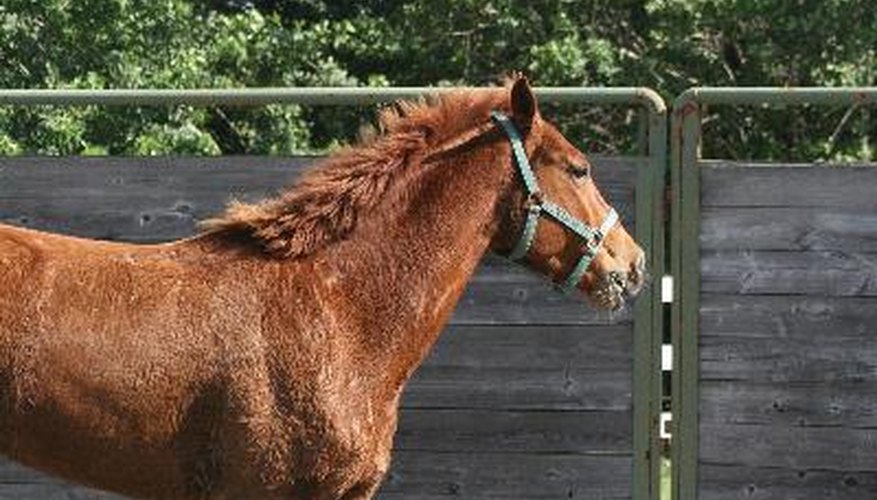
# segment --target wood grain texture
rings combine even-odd
[[[703,500],[800,499],[877,499],[877,355],[877,196],[877,167],[773,166],[708,162],[702,169],[701,263],[699,428],[699,498]]]
[[[866,343],[859,339],[824,342],[816,339],[806,341],[785,339],[757,340],[750,339],[709,337],[701,345],[701,379],[707,380],[765,381],[780,384],[830,382],[868,383],[874,381],[877,368],[877,343],[872,339]]]
[[[499,455],[480,453],[418,453],[400,452],[394,456],[394,462],[390,473],[377,498],[391,500],[430,500],[453,498],[481,500],[522,499],[548,499],[617,500],[631,498],[631,485],[629,479],[632,462],[630,456],[611,456],[597,457],[565,454],[536,456],[528,454]]]
[[[855,166],[814,165],[796,164],[758,164],[754,163],[718,161],[701,163],[701,207],[788,207],[851,208],[872,213],[877,212],[877,197],[873,197],[873,186],[877,185],[877,169],[873,168],[875,164],[863,164]]]
[[[522,411],[469,410],[453,409],[406,409],[401,413],[399,429],[395,439],[394,448],[399,451],[448,452],[507,454],[515,452],[539,454],[552,453],[567,453],[600,455],[629,453],[631,446],[631,416],[629,412]]]
[[[877,497],[877,473],[860,471],[819,470],[776,467],[752,467],[740,465],[724,465],[702,464],[699,470],[701,479],[699,490],[699,498],[716,500],[872,500]]]
[[[877,472],[877,429],[867,429],[823,427],[767,426],[759,425],[721,425],[701,423],[700,457],[701,463],[720,464],[743,464],[753,467],[771,467],[850,471]]]
[[[864,341],[877,338],[877,299],[870,297],[791,296],[787,295],[766,296],[723,294],[710,294],[701,296],[700,312],[701,324],[701,337],[722,336],[754,338],[807,339],[818,338],[826,342],[841,338],[852,338]]]
[[[822,207],[728,207],[710,208],[703,208],[700,238],[701,249],[710,250],[830,250],[856,253],[877,252],[877,210],[869,211],[858,207],[830,208]]]
[[[701,255],[701,292],[707,294],[713,293],[751,295],[807,295],[861,297],[877,297],[877,254],[861,254],[827,250],[794,252],[778,251],[714,251],[702,250]]]
[[[465,498],[474,500],[528,498],[629,499],[631,495],[633,318],[631,312],[599,313],[585,306],[580,298],[566,296],[527,270],[495,256],[484,259],[441,339],[404,392],[393,466],[379,498],[396,499]],[[278,192],[318,158],[221,157],[214,158],[0,158],[0,221],[78,236],[145,243],[166,241],[192,235],[198,221],[218,212],[232,198],[254,200]],[[0,498],[47,498],[116,500],[120,497],[79,488],[0,459]],[[632,232],[636,159],[595,158],[596,177],[604,194],[619,210]]]
[[[700,420],[706,424],[749,425],[759,425],[779,427],[832,427],[842,431],[846,428],[877,429],[877,400],[874,396],[874,389],[877,379],[863,382],[827,381],[804,382],[792,384],[777,384],[762,380],[750,381],[728,380],[703,380],[701,386]]]

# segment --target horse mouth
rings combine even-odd
[[[590,295],[590,299],[597,308],[617,311],[623,308],[629,299],[633,298],[641,290],[642,284],[640,280],[632,280],[624,276],[620,273],[612,271],[603,275]]]

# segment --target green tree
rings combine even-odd
[[[525,70],[538,85],[650,86],[670,100],[687,87],[698,85],[877,85],[877,12],[868,0],[537,0],[517,3],[510,0],[367,0],[332,2],[325,0],[77,0],[6,0],[0,9],[0,85],[11,88],[168,88],[270,86],[487,84],[510,70]],[[0,149],[2,153],[220,154],[240,153],[279,154],[324,147],[352,138],[362,122],[371,116],[367,110],[272,106],[256,109],[142,108],[0,109]],[[877,130],[877,112],[857,109],[806,109],[784,113],[718,108],[710,110],[707,122],[707,155],[726,157],[794,158],[872,156]],[[635,116],[628,110],[578,107],[550,108],[551,115],[590,149],[604,151],[631,150]]]

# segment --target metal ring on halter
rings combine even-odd
[[[569,292],[575,291],[603,244],[605,237],[618,221],[618,214],[611,206],[600,227],[596,229],[572,215],[560,206],[542,198],[538,183],[527,156],[521,136],[511,119],[502,113],[493,110],[491,117],[503,130],[507,136],[512,148],[515,165],[524,185],[527,196],[527,216],[520,238],[508,257],[512,260],[520,260],[526,256],[534,240],[541,215],[545,213],[584,241],[586,250],[562,284],[562,288]]]
[[[577,290],[579,284],[602,246],[606,235],[618,221],[618,215],[614,208],[610,208],[609,212],[599,230],[595,231],[593,239],[586,243],[587,250],[579,260],[564,282],[563,287],[567,292],[573,292]]]

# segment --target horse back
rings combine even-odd
[[[88,484],[156,494],[159,484],[187,490],[194,470],[204,470],[204,463],[211,463],[210,438],[219,422],[215,421],[216,407],[222,405],[221,383],[215,375],[217,342],[205,313],[206,284],[199,281],[191,266],[179,263],[167,246],[142,246],[98,242],[0,225],[0,444],[0,451],[22,463]],[[140,479],[144,467],[153,471],[152,480]]]

